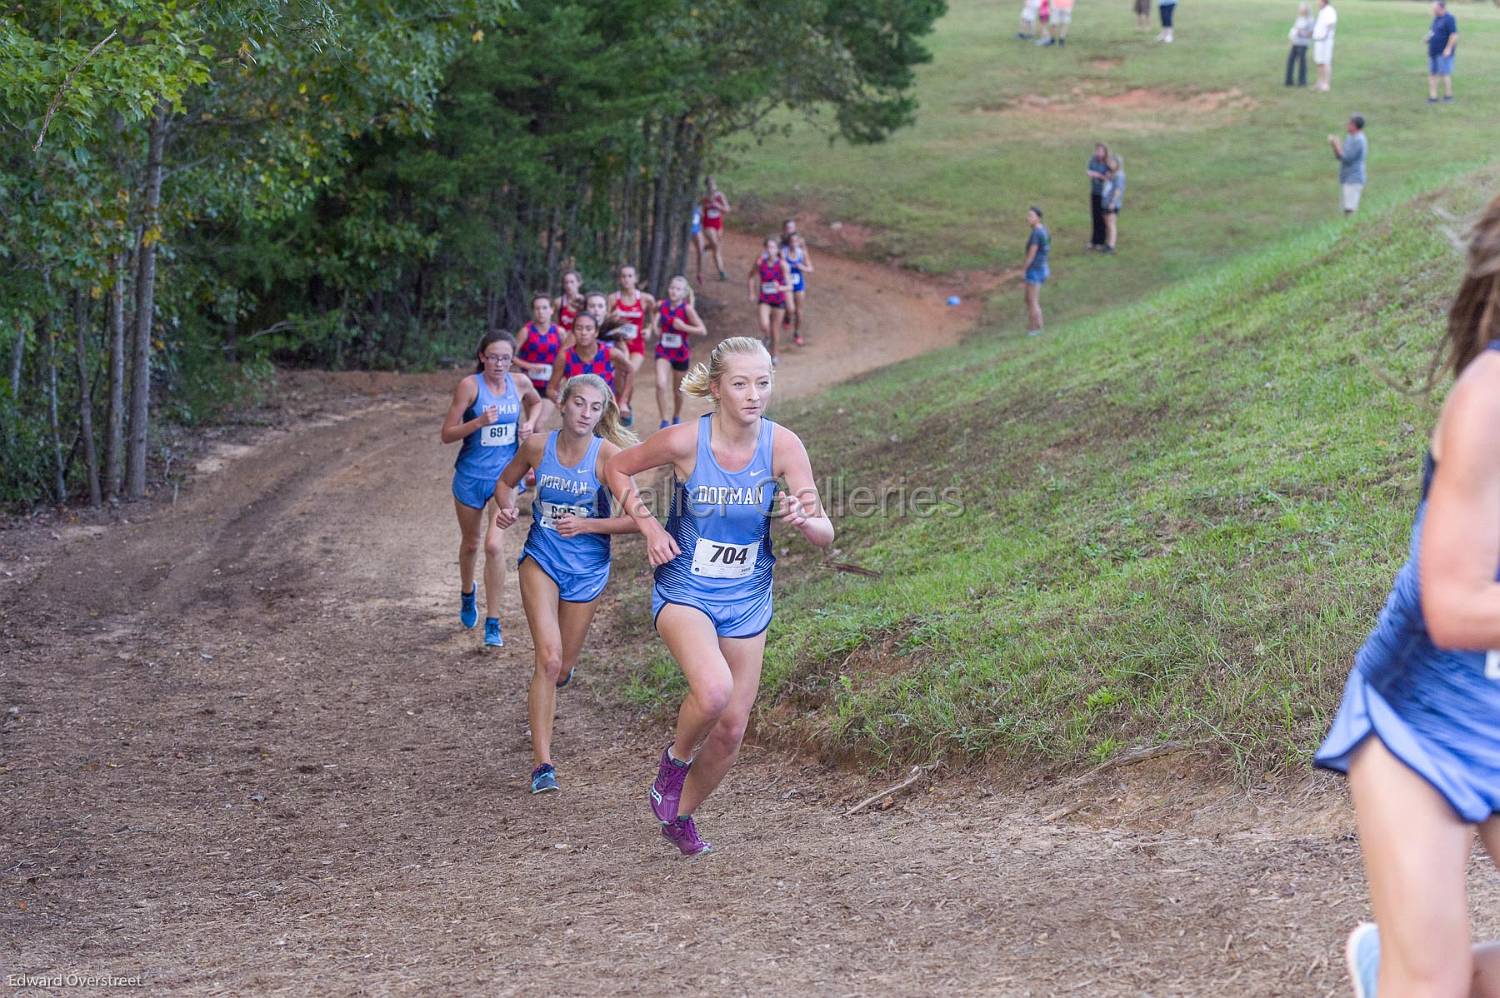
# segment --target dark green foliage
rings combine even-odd
[[[207,419],[237,392],[225,383],[246,363],[281,362],[343,366],[422,366],[464,354],[480,329],[520,325],[533,290],[557,291],[561,269],[578,266],[598,288],[621,260],[634,262],[650,288],[683,268],[691,209],[721,139],[762,134],[772,110],[833,107],[840,132],[851,141],[876,141],[911,119],[911,66],[927,58],[919,42],[943,7],[932,0],[768,0],[753,6],[723,0],[225,0],[190,5],[169,0],[47,0],[0,7],[0,206],[9,223],[0,239],[8,279],[0,289],[0,328],[35,330],[29,347],[5,426],[43,446],[4,456],[5,498],[65,498],[81,480],[67,444],[83,424],[79,366],[95,386],[89,420],[104,436],[104,494],[138,497],[146,488],[152,410],[186,423]]]

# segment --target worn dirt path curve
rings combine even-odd
[[[1365,907],[1356,854],[1341,816],[1297,829],[1259,819],[1248,796],[1184,802],[1169,761],[1157,765],[1155,797],[1109,780],[1084,790],[1131,819],[1045,820],[1060,796],[987,786],[983,776],[947,782],[882,811],[843,818],[843,805],[873,789],[863,779],[752,747],[699,818],[718,851],[688,862],[664,847],[642,801],[664,728],[622,710],[613,691],[625,675],[596,649],[652,640],[645,607],[616,582],[578,687],[561,695],[556,748],[565,792],[537,799],[523,792],[530,763],[523,703],[531,649],[517,604],[508,604],[504,652],[486,656],[454,620],[456,530],[446,490],[453,453],[435,434],[452,378],[368,379],[378,396],[325,405],[253,447],[240,447],[171,506],[129,509],[130,524],[0,535],[0,973],[137,975],[151,994],[655,994],[673,992],[836,994],[1326,994],[1336,985],[1339,934]],[[970,317],[941,307],[946,290],[894,271],[820,254],[808,349],[788,352],[779,387],[795,394],[956,337]],[[750,329],[749,308],[713,284],[715,332]],[[645,578],[639,544],[623,546],[616,578]],[[754,244],[739,237],[729,247],[738,270]]]

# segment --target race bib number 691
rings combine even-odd
[[[486,447],[507,446],[516,443],[516,432],[517,424],[512,422],[489,424],[481,429],[481,445]]]

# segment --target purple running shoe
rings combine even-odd
[[[669,842],[678,847],[684,856],[694,856],[709,852],[712,848],[711,844],[701,839],[691,816],[680,816],[672,822],[662,824],[662,834]]]
[[[683,785],[691,764],[672,759],[669,745],[662,753],[658,774],[648,793],[649,802],[656,819],[664,825],[675,821],[678,816],[679,804]]]

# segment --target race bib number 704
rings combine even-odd
[[[759,542],[743,545],[737,545],[699,538],[694,549],[691,569],[694,575],[711,578],[738,579],[748,577],[755,568]]]

